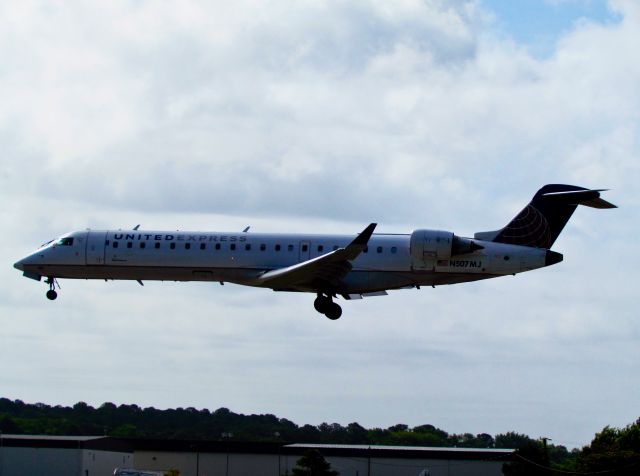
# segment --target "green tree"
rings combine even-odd
[[[416,433],[435,435],[438,438],[444,442],[449,436],[447,432],[437,428],[430,424],[424,424],[426,425],[421,425],[414,427],[412,431]]]
[[[495,447],[500,448],[517,449],[536,441],[526,435],[513,432],[508,432],[504,434],[498,434],[495,438]]]
[[[586,472],[610,471],[619,476],[636,475],[640,473],[640,418],[635,422],[622,429],[606,427],[596,435],[590,446],[584,447],[578,458],[578,470]]]
[[[9,416],[2,415],[0,418],[0,433],[9,434],[20,434],[21,430],[20,426]]]
[[[495,444],[495,442],[492,436],[486,433],[480,433],[482,434],[478,434],[475,438],[476,443],[476,447],[483,448],[493,448]]]
[[[409,429],[408,425],[404,424],[397,424],[388,428],[389,431],[393,433],[394,432],[405,432],[409,430]]]
[[[302,457],[297,462],[291,473],[294,476],[336,476],[340,473],[331,469],[330,465],[321,454],[320,452],[314,449],[306,451]]]
[[[128,438],[133,438],[141,436],[139,431],[136,425],[130,424],[123,424],[114,429],[111,433],[111,436],[117,437]]]
[[[362,444],[367,443],[368,439],[367,438],[367,430],[356,422],[354,422],[347,425],[348,443],[353,444]]]

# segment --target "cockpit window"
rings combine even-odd
[[[66,237],[58,240],[56,244],[60,246],[72,246],[73,244],[73,238],[71,237]]]

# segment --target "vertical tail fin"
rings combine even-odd
[[[595,208],[616,208],[616,206],[600,198],[600,192],[605,190],[591,190],[571,185],[551,184],[543,187],[536,193],[530,203],[513,219],[503,229],[490,232],[479,232],[474,235],[475,239],[549,249],[554,243],[579,204]]]

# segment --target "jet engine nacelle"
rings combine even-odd
[[[432,269],[438,260],[448,260],[453,256],[471,253],[484,248],[471,239],[459,237],[452,232],[437,230],[414,230],[411,235],[410,242],[410,247],[412,259],[414,269]]]
[[[449,259],[452,254],[452,246],[454,235],[452,232],[437,230],[416,230],[412,232],[410,239],[410,247],[411,253],[414,263],[422,261],[425,259],[430,260],[440,260]]]

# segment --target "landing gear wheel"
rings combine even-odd
[[[338,304],[331,302],[330,306],[328,308],[325,312],[326,317],[332,320],[336,320],[340,318],[342,314],[342,310],[340,306]]]
[[[49,289],[46,293],[46,297],[50,300],[55,300],[57,297],[57,293],[55,289],[57,283],[54,277],[48,277],[45,281],[45,283],[49,285]],[[60,287],[58,284],[58,288]]]
[[[341,307],[337,304],[333,302],[331,295],[327,295],[319,293],[317,297],[314,302],[314,307],[316,311],[324,315],[331,320],[335,320],[341,317],[342,313]]]
[[[315,299],[314,304],[314,306],[315,310],[321,314],[325,314],[328,308],[332,305],[332,301],[328,298],[324,296],[320,295]]]

